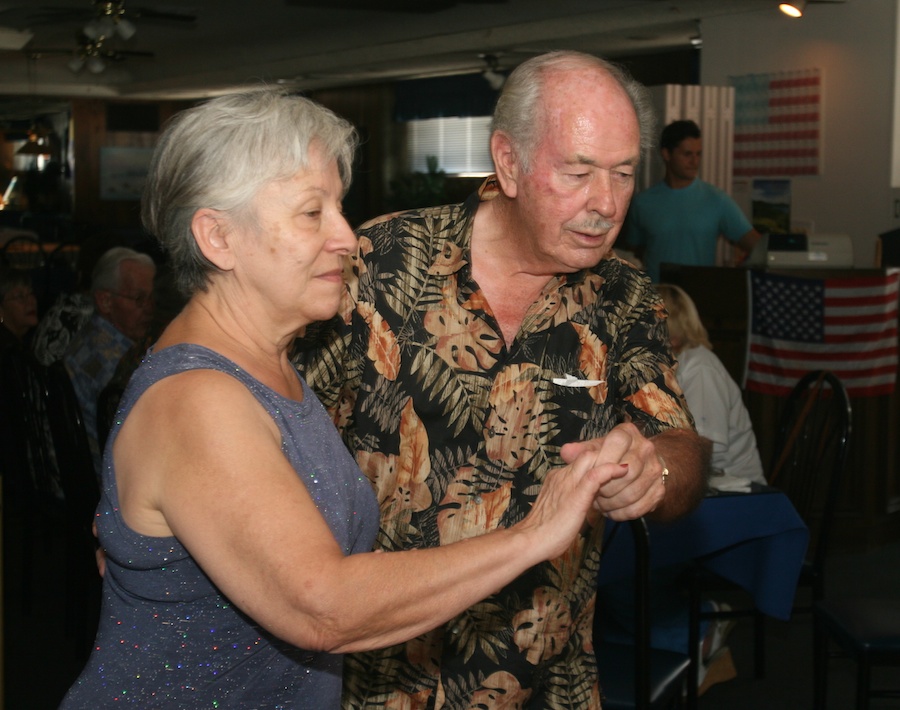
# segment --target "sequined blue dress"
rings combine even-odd
[[[323,407],[303,380],[304,401],[288,400],[255,380],[231,361],[201,346],[184,344],[149,354],[127,386],[107,445],[97,523],[100,542],[108,554],[100,623],[92,655],[60,707],[67,710],[129,705],[144,708],[338,708],[340,703],[342,656],[302,650],[273,637],[233,606],[209,579],[175,537],[156,538],[139,535],[122,520],[110,450],[124,420],[145,389],[167,376],[193,369],[213,369],[230,374],[248,387],[276,422],[282,434],[283,451],[307,487],[345,554],[371,550],[378,523],[378,509],[371,487],[344,446]]]

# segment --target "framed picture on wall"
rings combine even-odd
[[[153,149],[140,147],[102,147],[100,153],[100,196],[102,200],[139,200],[141,196],[146,179],[151,155]]]

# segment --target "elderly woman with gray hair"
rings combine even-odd
[[[102,618],[90,660],[63,702],[62,708],[102,707],[115,702],[147,707],[249,707],[334,708],[340,704],[341,652],[386,646],[416,636],[458,614],[539,561],[560,555],[582,526],[601,485],[627,470],[618,464],[603,464],[590,452],[551,473],[529,515],[515,526],[436,549],[370,553],[379,517],[373,490],[344,446],[324,410],[290,362],[287,349],[305,325],[336,315],[344,293],[343,269],[357,242],[341,211],[355,143],[352,126],[312,101],[267,88],[212,100],[178,115],[163,133],[152,160],[143,206],[144,225],[160,240],[189,299],[131,378],[106,447],[97,528],[106,557]]]

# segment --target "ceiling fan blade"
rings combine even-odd
[[[22,51],[28,56],[34,58],[38,58],[45,55],[71,55],[77,50],[73,47],[67,48],[48,48],[30,47]]]
[[[110,53],[118,58],[134,57],[137,58],[154,58],[156,53],[149,51],[127,50],[114,50]]]
[[[194,14],[160,10],[148,7],[137,7],[132,10],[126,6],[125,16],[135,20],[179,23],[191,24],[197,22],[197,16]]]

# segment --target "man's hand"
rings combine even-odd
[[[687,513],[700,501],[706,490],[711,449],[710,443],[692,431],[679,429],[669,430],[650,439],[644,437],[635,425],[627,423],[617,426],[605,436],[593,440],[566,444],[561,451],[562,459],[568,463],[586,450],[599,452],[604,463],[628,464],[628,474],[605,483],[595,501],[595,508],[604,516],[617,521],[633,519],[650,514],[659,519],[671,519]]]

